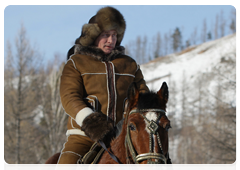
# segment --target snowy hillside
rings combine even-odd
[[[197,46],[193,46],[179,53],[172,54],[168,56],[159,58],[141,66],[143,74],[149,88],[154,91],[158,91],[164,81],[169,85],[169,99],[167,107],[167,114],[171,122],[172,126],[169,143],[169,152],[173,163],[215,163],[218,161],[212,158],[207,160],[207,161],[196,153],[202,153],[202,148],[209,146],[209,148],[203,150],[211,150],[212,145],[206,144],[200,147],[197,143],[203,139],[195,134],[206,132],[210,133],[214,121],[217,122],[210,116],[218,114],[217,109],[222,106],[225,108],[236,108],[236,34],[230,35],[217,40],[211,41]],[[226,127],[223,131],[234,136],[236,130],[233,122],[228,123],[224,122]],[[205,124],[209,123],[211,128],[204,129],[201,117],[203,117]],[[225,155],[215,151],[210,151],[212,155]],[[227,134],[222,134],[215,138],[219,139]],[[190,130],[197,130],[190,134],[189,131],[185,131],[184,129]],[[229,145],[232,146],[234,151],[234,142]],[[228,109],[227,114],[231,114]],[[194,156],[199,157],[194,160]],[[230,129],[228,125],[232,125]],[[218,145],[214,142],[214,146]]]
[[[236,66],[236,34],[230,35],[217,40],[212,41],[196,46],[191,47],[179,53],[172,54],[163,58],[159,58],[153,61],[143,65],[141,67],[144,77],[150,89],[155,91],[159,89],[163,81],[166,81],[169,87],[169,94],[170,92],[169,101],[173,95],[176,99],[176,103],[177,111],[181,112],[181,104],[182,94],[184,90],[186,95],[189,102],[194,101],[200,96],[199,91],[214,95],[216,94],[216,91],[219,84],[224,85],[222,84],[236,81]],[[225,102],[235,104],[235,90],[229,89],[222,93],[222,98]],[[174,92],[175,94],[170,94]]]

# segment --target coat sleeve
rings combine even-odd
[[[84,90],[84,86],[81,74],[77,69],[76,67],[73,59],[70,59],[66,64],[63,70],[61,78],[60,89],[60,94],[62,105],[66,113],[71,117],[77,122],[77,124],[81,126],[84,119],[86,117],[92,113],[94,112],[91,108],[87,107],[86,103],[83,100]]]
[[[147,86],[145,81],[141,70],[139,65],[137,65],[137,70],[135,74],[135,78],[134,80],[137,84],[137,86],[140,92],[143,93],[149,92],[149,90],[148,86]]]

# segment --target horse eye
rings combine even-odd
[[[130,130],[135,131],[136,129],[136,127],[132,124],[130,124],[129,127]]]

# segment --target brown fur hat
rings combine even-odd
[[[116,46],[119,46],[123,38],[126,27],[126,24],[124,18],[120,12],[116,9],[112,7],[104,7],[99,10],[96,15],[95,15],[90,19],[88,24],[84,24],[82,28],[82,32],[80,38],[76,39],[75,44],[80,44],[84,46],[88,46],[93,44],[97,37],[104,31],[115,30],[117,33],[117,39]]]

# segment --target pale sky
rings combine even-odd
[[[88,22],[91,17],[101,8],[107,5],[55,5],[51,6],[47,5],[10,5],[5,7],[4,12],[4,45],[6,46],[7,41],[14,43],[15,38],[20,28],[21,23],[23,23],[26,29],[28,38],[29,38],[32,44],[36,44],[39,50],[44,56],[45,61],[53,59],[55,53],[62,55],[65,58],[67,52],[81,32],[82,25]],[[151,43],[152,37],[159,32],[162,36],[171,30],[172,31],[178,26],[182,32],[182,34],[185,39],[190,37],[196,27],[198,31],[199,36],[203,25],[203,20],[206,19],[207,23],[207,29],[209,30],[214,26],[216,15],[220,15],[221,9],[224,13],[224,16],[228,24],[230,22],[228,19],[235,6],[225,5],[178,5],[112,5],[122,13],[126,21],[126,30],[125,35],[121,44],[124,46],[130,42],[136,40],[137,36],[148,36],[148,43]],[[227,33],[230,30],[226,30]]]

